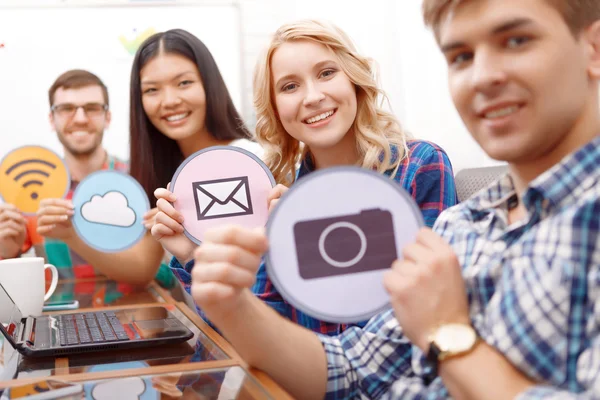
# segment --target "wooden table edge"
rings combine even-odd
[[[176,300],[172,297],[168,290],[165,289],[159,285],[156,281],[152,281],[148,286],[148,287],[152,287],[165,301],[167,303],[171,304],[175,304]]]
[[[71,374],[58,374],[50,376],[25,378],[0,382],[0,389],[4,389],[25,384],[49,380],[58,380],[72,382],[77,382],[93,380],[110,379],[149,375],[155,375],[180,372],[214,370],[223,368],[239,366],[239,364],[233,360],[214,360],[195,363],[173,364],[169,365],[155,366],[107,371],[95,372],[86,372]]]

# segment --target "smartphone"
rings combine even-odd
[[[75,310],[79,308],[79,304],[78,300],[71,300],[67,301],[51,302],[44,304],[43,308],[43,312],[50,311]]]
[[[32,400],[61,399],[62,400],[80,399],[83,392],[83,385],[76,383],[63,382],[54,380],[48,380],[35,383],[26,384],[21,386],[16,386],[9,389],[5,390],[1,399],[4,400],[20,399],[25,398]]]

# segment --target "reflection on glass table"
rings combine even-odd
[[[98,280],[76,281],[59,281],[55,291],[46,303],[62,302],[74,300],[78,300],[80,309],[124,305],[149,303],[164,302],[158,293],[151,287],[138,287],[109,280]]]
[[[14,349],[8,340],[6,340],[4,336],[0,334],[0,381],[4,381],[11,380],[15,376],[18,369],[18,365],[20,360],[20,355],[17,350]]]
[[[217,369],[160,374],[153,374],[113,379],[91,380],[69,384],[62,384],[51,381],[25,385],[27,387],[7,389],[2,397],[9,399],[11,395],[26,391],[31,394],[35,389],[34,385],[45,388],[50,387],[71,386],[71,395],[63,397],[54,397],[58,399],[84,399],[105,400],[118,398],[123,399],[138,399],[142,400],[159,399],[163,400],[182,399],[228,400],[239,399],[270,399],[269,394],[251,377],[240,367],[233,366]]]
[[[57,369],[55,357],[35,358],[21,357],[15,372],[16,378],[45,377],[50,377],[63,374],[72,374],[90,372],[96,372],[99,367],[103,371],[114,371],[133,368],[138,368],[220,360],[230,359],[222,350],[175,306],[169,311],[193,332],[194,336],[188,341],[180,344],[141,349],[114,350],[68,356],[68,367]],[[9,377],[1,380],[11,379]]]

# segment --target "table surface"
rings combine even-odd
[[[80,307],[77,311],[48,312],[53,315],[64,313],[135,308],[161,305],[166,307],[195,334],[193,338],[184,343],[154,348],[106,351],[94,353],[87,353],[65,357],[27,358],[18,353],[4,338],[0,336],[0,390],[8,388],[25,392],[40,385],[59,385],[63,382],[75,382],[78,393],[74,398],[104,399],[103,393],[123,393],[123,398],[150,399],[181,399],[185,398],[220,399],[290,399],[291,397],[265,374],[248,366],[235,351],[231,345],[199,317],[191,300],[179,285],[169,290],[152,283],[146,287],[135,287],[101,278],[97,279],[60,281],[53,295],[48,301],[79,300]]]

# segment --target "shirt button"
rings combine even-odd
[[[506,246],[504,242],[495,242],[493,245],[493,250],[496,252],[503,252],[506,248]]]

